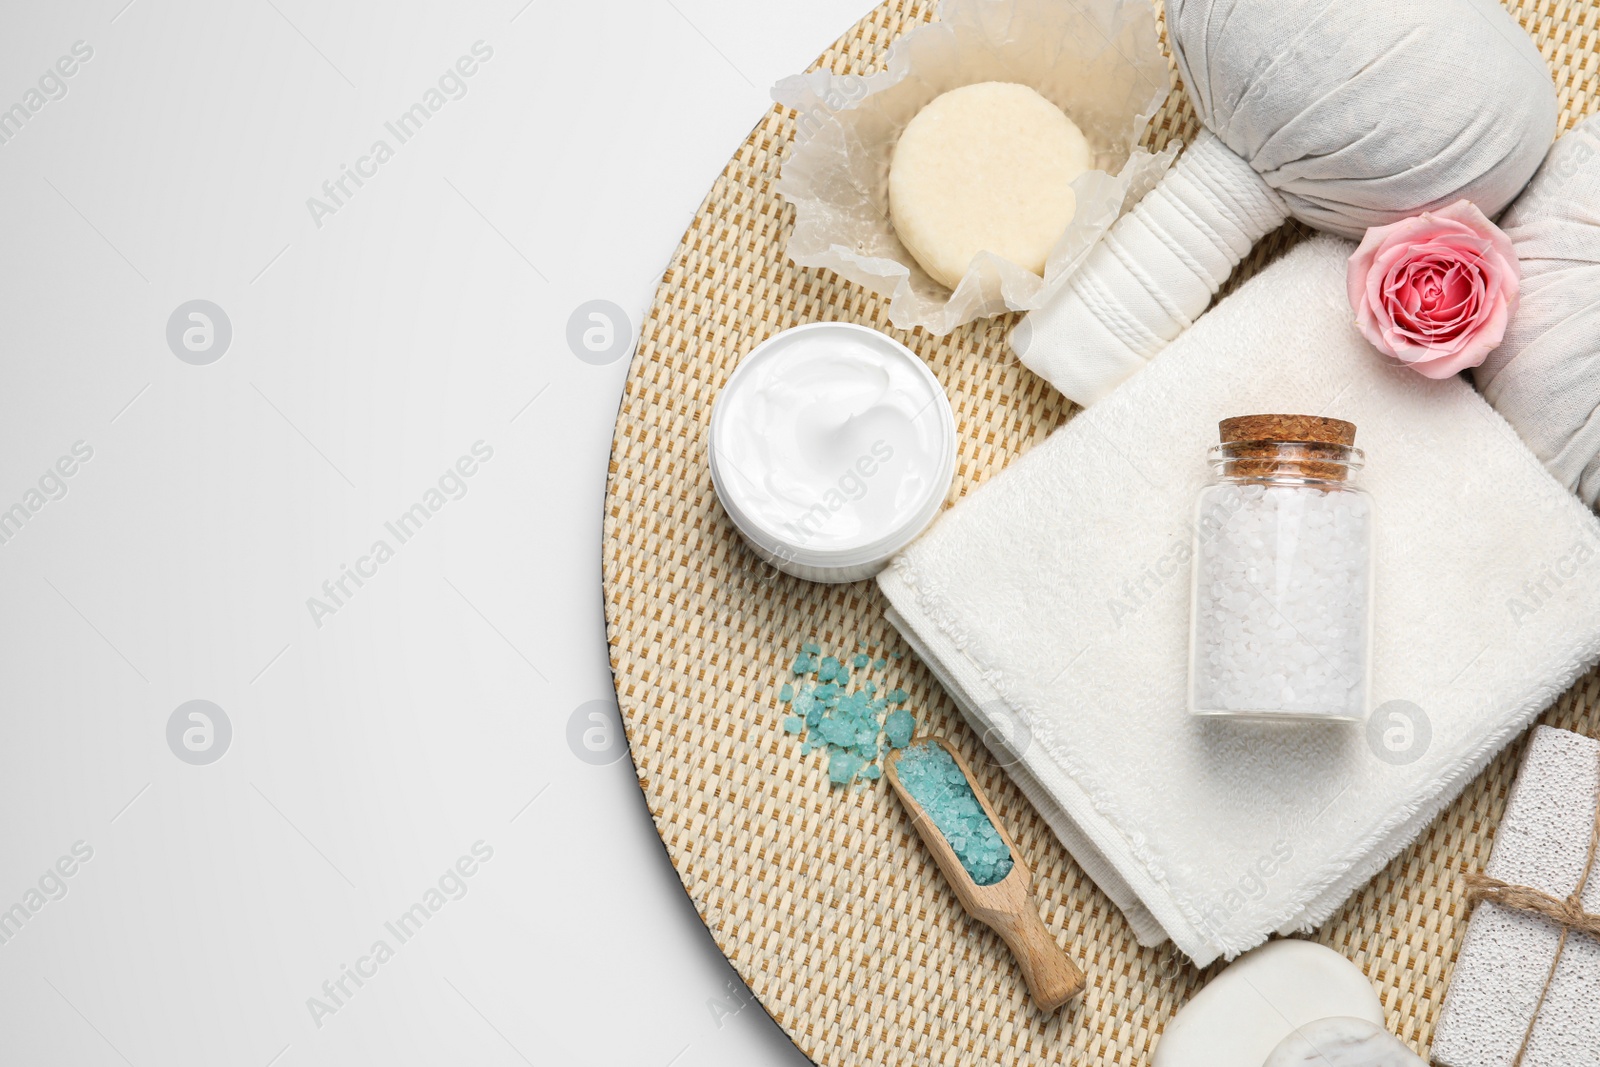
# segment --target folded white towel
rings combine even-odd
[[[1600,655],[1600,522],[1552,478],[1493,410],[1460,379],[1435,382],[1384,362],[1355,331],[1345,293],[1346,242],[1321,237],[1293,251],[1199,321],[1146,368],[952,509],[878,579],[893,606],[890,618],[942,680],[977,729],[1015,760],[1011,773],[1087,872],[1125,912],[1145,944],[1169,937],[1199,964],[1245,951],[1271,934],[1314,928],[1409,842],[1491,757]],[[1373,689],[1381,713],[1369,728],[1263,725],[1190,718],[1185,702],[1191,524],[1197,493],[1210,475],[1203,458],[1225,416],[1281,410],[1354,420],[1369,463],[1361,478],[1375,500],[1377,585]]]
[[[1600,941],[1580,933],[1569,935],[1553,976],[1550,968],[1560,941],[1560,927],[1538,916],[1485,902],[1474,911],[1455,966],[1432,1045],[1433,1059],[1444,1067],[1512,1067],[1525,1036],[1530,1036],[1521,1067],[1593,1067],[1600,1064],[1600,1013],[1595,1010],[1596,989],[1600,989]],[[1485,873],[1494,878],[1566,899],[1583,876],[1596,817],[1596,792],[1600,782],[1600,742],[1566,731],[1542,727],[1535,730],[1503,817]],[[1600,877],[1590,875],[1581,898],[1585,912],[1600,913]],[[1540,1004],[1547,981],[1550,989]]]

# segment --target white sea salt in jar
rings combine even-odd
[[[1192,714],[1274,720],[1362,722],[1368,714],[1372,595],[1372,502],[1350,479],[1365,459],[1354,445],[1356,426],[1343,420],[1297,415],[1256,415],[1222,420],[1221,443],[1208,454],[1217,477],[1200,493],[1194,553],[1189,701]]]

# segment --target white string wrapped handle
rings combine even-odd
[[[1203,131],[1159,185],[1112,227],[1051,305],[1035,311],[1011,335],[1011,347],[1020,360],[1076,403],[1089,406],[1143,366],[1204,312],[1216,292],[1260,238],[1280,226],[1292,214],[1283,197],[1209,131]]]

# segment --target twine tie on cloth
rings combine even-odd
[[[1596,812],[1584,868],[1575,888],[1565,900],[1531,887],[1515,885],[1476,872],[1466,875],[1469,902],[1474,905],[1483,901],[1541,916],[1561,925],[1561,933],[1550,967],[1511,1067],[1521,1067],[1541,1011],[1550,991],[1569,937],[1574,930],[1600,940],[1600,914],[1585,912],[1582,906],[1582,896],[1593,873],[1600,848],[1600,795],[1596,797]]]

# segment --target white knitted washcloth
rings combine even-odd
[[[1354,329],[1344,283],[1349,243],[1321,237],[1291,252],[1200,320],[1147,367],[950,510],[879,578],[895,625],[931,667],[1080,864],[1127,916],[1144,944],[1170,938],[1198,964],[1244,952],[1271,934],[1314,928],[1419,833],[1487,761],[1600,656],[1600,522],[1548,474],[1505,422],[1462,380],[1432,381],[1383,361]],[[1373,724],[1369,727],[1261,724],[1191,718],[1185,709],[1192,519],[1220,418],[1266,412],[1331,415],[1356,422],[1377,517]]]
[[[1433,1059],[1444,1067],[1511,1067],[1526,1034],[1529,1042],[1521,1067],[1598,1067],[1600,1060],[1600,942],[1579,932],[1569,935],[1553,977],[1550,970],[1560,938],[1560,927],[1544,919],[1485,901],[1474,910],[1450,982],[1432,1046]],[[1539,890],[1565,901],[1583,876],[1596,814],[1596,795],[1600,782],[1600,742],[1566,731],[1541,726],[1535,730],[1500,825],[1485,873],[1502,881]],[[1589,877],[1581,898],[1584,911],[1600,914],[1600,873]],[[1549,979],[1549,991],[1541,1007],[1538,998]]]

